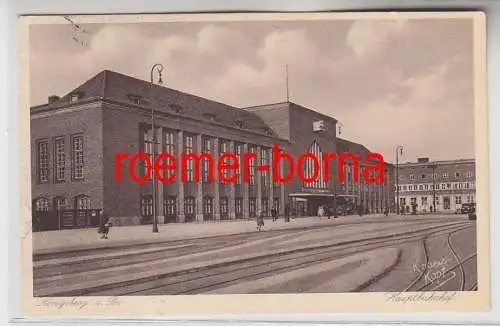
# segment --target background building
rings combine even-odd
[[[374,212],[382,210],[389,198],[394,198],[394,190],[389,183],[367,187],[352,187],[351,170],[347,170],[347,187],[324,181],[322,173],[316,182],[304,184],[296,177],[288,184],[272,182],[272,170],[258,171],[257,166],[270,163],[273,144],[279,144],[282,150],[292,155],[296,159],[305,152],[315,153],[319,158],[323,152],[336,152],[338,146],[343,150],[360,149],[369,152],[361,145],[337,139],[335,119],[293,103],[288,102],[243,109],[237,108],[110,71],[105,70],[62,97],[50,96],[47,104],[31,107],[31,140],[33,208],[35,212],[56,212],[68,210],[84,211],[90,209],[104,209],[117,225],[152,223],[153,202],[151,178],[140,184],[130,178],[128,172],[130,162],[122,163],[123,177],[119,183],[115,179],[115,160],[118,153],[134,154],[138,152],[152,153],[151,105],[155,105],[155,122],[156,152],[168,152],[179,158],[183,152],[210,153],[215,157],[224,152],[232,152],[239,156],[248,152],[255,152],[258,158],[250,167],[250,179],[248,183],[239,178],[236,183],[228,184],[208,181],[208,162],[201,163],[201,182],[194,182],[195,162],[188,162],[186,183],[181,181],[180,163],[175,183],[157,184],[157,214],[160,223],[246,218],[252,218],[261,210],[267,216],[274,205],[282,215],[286,204],[300,202],[305,203],[297,214],[314,215],[319,205],[332,203],[334,194],[356,195],[356,200]],[[58,223],[68,227],[88,223],[83,215],[81,220],[73,213]],[[136,175],[145,175],[145,166],[136,165]],[[289,172],[287,165],[283,163],[280,168],[284,175]],[[331,164],[331,175],[336,175],[337,164]],[[304,164],[304,172],[309,173],[309,164]],[[386,164],[387,170],[392,172],[392,165]]]
[[[475,183],[475,159],[465,159],[445,161],[431,161],[427,158],[419,158],[417,162],[401,164],[399,166],[399,176],[400,206],[405,207],[406,211],[411,212],[412,204],[417,204],[417,212],[423,213],[433,211],[434,207],[437,212],[455,213],[461,207],[463,203],[475,203],[476,188]]]

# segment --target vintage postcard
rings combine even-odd
[[[21,17],[20,86],[22,229],[22,304],[26,316],[149,316],[238,315],[482,311],[490,309],[489,184],[484,14],[480,12],[392,13],[189,14]]]

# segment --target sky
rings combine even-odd
[[[104,69],[111,70],[149,81],[152,64],[161,63],[165,66],[164,83],[168,87],[239,107],[286,101],[286,65],[288,65],[289,95],[291,101],[335,118],[342,124],[340,137],[363,144],[372,151],[381,153],[386,161],[394,162],[396,146],[401,145],[405,148],[400,162],[414,161],[419,157],[428,157],[432,160],[474,158],[473,28],[471,19],[360,20],[204,22],[177,22],[121,24],[82,24],[83,31],[78,31],[61,17],[62,24],[32,25],[30,32],[30,105],[44,104],[50,95],[64,95]]]

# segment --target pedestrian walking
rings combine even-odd
[[[101,222],[99,226],[98,233],[101,234],[101,239],[109,239],[109,233],[110,229],[112,226],[112,224],[108,215],[102,211],[101,212]]]
[[[275,222],[277,219],[277,210],[275,206],[273,206],[271,210],[271,213],[273,222]]]
[[[320,218],[324,215],[324,211],[323,206],[319,206],[318,208],[318,212],[317,214],[320,219],[322,219]]]
[[[264,219],[263,215],[261,211],[258,211],[256,219],[257,223],[257,231],[262,231],[264,227]]]
[[[326,207],[327,215],[328,219],[331,219],[332,208],[328,206]]]

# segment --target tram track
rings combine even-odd
[[[200,236],[195,238],[172,240],[160,240],[139,244],[122,244],[110,247],[106,246],[95,248],[70,248],[66,250],[60,250],[56,252],[33,252],[33,262],[44,261],[54,259],[71,258],[95,253],[104,254],[133,249],[154,249],[160,246],[174,246],[190,244],[194,246],[203,244],[210,240],[221,241],[233,241],[239,238],[244,241],[258,237],[266,237],[270,235],[276,235],[298,231],[312,230],[328,228],[333,228],[345,226],[349,226],[373,224],[379,225],[400,223],[402,221],[396,220],[372,220],[350,221],[347,217],[345,221],[338,221],[336,218],[331,220],[336,222],[330,225],[326,224],[317,225],[301,226],[294,227],[293,225],[288,228],[272,230],[265,230],[265,232],[244,232],[232,234],[216,235]],[[414,225],[429,224],[439,224],[443,222],[432,218],[423,218],[410,222]],[[271,220],[269,224],[273,223]]]
[[[453,266],[445,270],[442,274],[438,281],[442,282],[436,285],[436,280],[431,281],[425,283],[416,290],[419,291],[423,291],[431,288],[431,291],[436,291],[443,287],[449,281],[456,278],[457,274],[455,271],[458,269],[458,272],[460,276],[459,287],[458,291],[465,291],[466,275],[465,276],[464,264],[468,263],[477,257],[477,252],[472,254],[468,256],[464,259],[460,259],[451,241],[452,237],[457,233],[470,228],[470,227],[464,227],[449,233],[446,242],[449,250],[454,258],[456,262]],[[477,280],[474,286],[474,284],[467,290],[473,289],[477,284]]]
[[[337,259],[351,255],[386,247],[390,245],[395,246],[420,240],[425,235],[450,231],[463,226],[462,222],[458,225],[447,225],[433,231],[417,231],[412,235],[396,235],[388,236],[383,239],[369,240],[359,240],[367,243],[348,244],[325,251],[326,248],[319,248],[302,252],[291,252],[276,256],[264,257],[244,262],[235,262],[226,266],[213,266],[208,274],[206,270],[189,271],[181,275],[161,275],[152,280],[140,280],[127,284],[117,284],[94,291],[90,290],[85,294],[79,295],[116,295],[117,291],[119,295],[188,294],[200,293],[221,287],[290,270],[309,266],[329,260]]]
[[[35,279],[41,279],[57,275],[72,275],[99,268],[100,269],[112,268],[155,261],[159,259],[180,257],[200,253],[200,246],[205,253],[226,248],[229,241],[232,246],[242,245],[251,241],[266,243],[281,241],[293,238],[299,235],[315,231],[314,229],[298,230],[295,229],[291,231],[277,233],[266,236],[260,235],[263,233],[255,233],[256,237],[248,236],[243,238],[229,239],[226,237],[219,239],[215,238],[214,243],[210,243],[201,245],[188,241],[183,245],[171,250],[166,247],[141,249],[134,252],[118,252],[104,255],[96,254],[91,256],[75,257],[70,259],[62,258],[35,262],[33,268]],[[396,225],[391,228],[396,232],[401,229],[401,225]],[[414,224],[415,226],[428,225],[429,223],[420,222]],[[346,224],[342,227],[348,227],[352,224]],[[385,231],[392,229],[386,228]],[[439,225],[443,223],[436,223]]]

